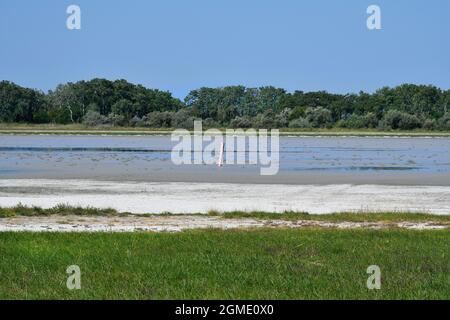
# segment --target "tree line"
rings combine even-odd
[[[159,128],[192,128],[194,120],[202,118],[204,127],[263,128],[297,128],[301,129],[320,128],[332,128],[396,130],[424,129],[429,130],[450,130],[450,90],[443,90],[434,86],[406,84],[391,88],[384,87],[371,94],[363,92],[356,94],[335,94],[324,91],[310,92],[297,91],[290,93],[283,89],[270,86],[257,88],[249,88],[242,86],[230,86],[218,88],[202,88],[191,91],[183,101],[172,96],[170,92],[151,89],[122,80],[95,79],[58,85],[55,89],[45,93],[38,90],[23,87],[8,81],[0,81],[0,123],[48,123],[63,124],[80,123],[90,126],[125,126]]]

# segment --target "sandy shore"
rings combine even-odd
[[[59,204],[66,204],[74,206],[105,208],[114,208],[120,212],[141,213],[205,213],[212,209],[224,212],[233,210],[274,212],[295,211],[319,214],[360,211],[395,211],[420,212],[438,214],[450,214],[450,186],[410,186],[341,184],[325,185],[253,184],[213,183],[164,183],[82,180],[15,179],[10,180],[4,179],[0,181],[0,207],[10,207],[19,204],[49,208]]]
[[[226,219],[218,217],[200,216],[161,216],[141,217],[137,216],[117,217],[91,217],[69,216],[51,216],[49,217],[17,217],[0,219],[0,232],[6,232],[10,231],[19,232],[25,231],[32,232],[137,232],[141,231],[160,232],[178,232],[191,229],[242,229],[265,228],[327,228],[350,229],[377,229],[396,228],[426,230],[444,229],[450,227],[448,224],[432,222],[393,222],[389,223],[377,222],[332,222],[301,220],[295,221],[246,219]]]

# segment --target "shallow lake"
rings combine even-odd
[[[219,168],[215,165],[174,165],[171,160],[171,151],[176,142],[172,142],[169,136],[90,136],[50,135],[0,135],[0,178],[82,178],[159,181],[190,181],[189,177],[196,176],[198,181],[208,181],[218,177],[254,175],[258,175],[260,165],[241,165],[225,163],[224,167]],[[429,173],[437,175],[442,174],[450,174],[450,138],[382,137],[280,137],[280,146],[279,175],[289,182],[289,177],[301,174],[317,177],[341,173],[355,175],[361,174],[382,175]],[[270,182],[271,177],[267,177],[263,182]]]

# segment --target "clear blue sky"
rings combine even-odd
[[[38,0],[0,0],[0,79],[12,81],[24,86],[47,90],[53,88],[59,83],[102,77],[110,79],[124,78],[132,82],[173,92],[175,96],[183,98],[190,90],[204,86],[213,87],[240,84],[251,86],[272,85],[290,90],[326,90],[339,93],[365,91],[370,92],[385,85],[392,86],[405,83],[433,84],[445,89],[450,89],[450,0],[174,0]],[[369,31],[366,27],[366,9],[371,4],[378,4],[382,10],[382,31]],[[66,7],[71,4],[80,5],[82,12],[82,30],[69,31],[66,27]]]

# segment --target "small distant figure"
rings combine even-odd
[[[220,151],[219,156],[217,161],[217,165],[220,167],[223,166],[224,149],[224,143],[222,142],[220,147]]]

